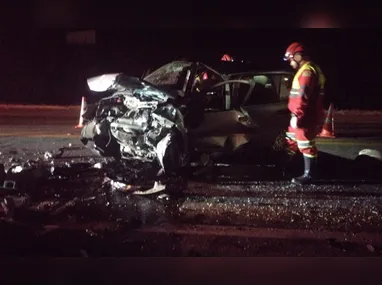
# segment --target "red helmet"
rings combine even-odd
[[[287,61],[291,60],[293,57],[295,53],[300,52],[305,52],[305,47],[302,43],[296,42],[292,42],[294,43],[290,44],[286,50],[284,57],[284,60]]]
[[[226,54],[225,53],[221,59],[223,61],[233,61],[233,59],[230,55]]]

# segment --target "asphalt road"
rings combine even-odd
[[[323,154],[327,177],[317,185],[302,187],[293,186],[273,167],[245,167],[232,169],[242,176],[246,172],[264,174],[265,179],[251,175],[248,181],[224,179],[233,170],[223,166],[214,177],[208,172],[199,179],[189,181],[182,191],[176,191],[164,199],[128,196],[124,193],[113,195],[105,201],[102,185],[102,169],[95,173],[90,171],[68,180],[57,179],[45,184],[30,184],[15,198],[16,204],[28,206],[18,207],[12,220],[4,219],[2,223],[6,235],[2,236],[3,247],[0,252],[5,255],[45,255],[98,256],[133,255],[158,256],[281,256],[373,256],[382,254],[381,215],[382,207],[379,174],[362,179],[357,173],[365,169],[368,175],[372,171],[359,164],[351,166],[361,149],[373,149],[382,150],[382,124],[379,115],[351,114],[335,115],[335,139],[318,139],[319,147]],[[6,169],[16,162],[39,159],[45,163],[57,166],[64,163],[95,163],[103,160],[92,155],[78,140],[80,129],[73,128],[78,122],[79,108],[5,107],[0,105],[0,159]],[[46,152],[54,153],[64,146],[66,151],[60,159],[43,159]],[[76,197],[94,198],[97,202],[76,201]],[[19,247],[27,236],[30,241],[31,247]],[[39,188],[48,190],[52,192],[48,198],[41,194]],[[90,218],[96,211],[104,214],[95,220]],[[68,240],[65,246],[59,240]],[[278,181],[273,181],[272,177],[279,177]],[[41,204],[48,205],[41,210]]]
[[[0,138],[7,143],[14,138],[16,148],[21,143],[22,147],[27,148],[31,145],[32,149],[36,144],[42,148],[52,148],[57,141],[63,141],[74,144],[78,143],[80,130],[73,127],[78,124],[79,118],[79,107],[75,106],[64,107],[56,106],[32,106],[28,107],[16,105],[0,105]],[[382,114],[374,113],[363,113],[360,111],[343,111],[334,114],[335,130],[335,134],[336,138],[320,138],[316,140],[321,151],[337,156],[349,159],[355,159],[360,150],[367,148],[382,150]],[[24,141],[23,138],[29,138]],[[46,140],[50,138],[52,141]]]

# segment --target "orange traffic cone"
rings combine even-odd
[[[230,55],[226,54],[224,54],[221,59],[221,61],[233,61],[232,57]]]
[[[330,104],[324,124],[321,133],[317,136],[327,138],[333,138],[335,137],[334,132],[334,127],[333,108],[333,104]]]
[[[86,111],[87,107],[86,100],[84,96],[82,98],[80,114],[79,121],[78,125],[75,126],[75,128],[82,128],[83,126],[83,116]]]

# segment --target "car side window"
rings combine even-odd
[[[255,85],[250,94],[245,104],[246,106],[251,105],[267,104],[276,103],[280,102],[279,94],[278,94],[271,76],[269,75],[255,75],[250,77],[244,78],[243,79],[251,81],[256,84]]]
[[[245,98],[245,97],[250,89],[250,85],[249,84],[239,83],[233,83],[232,86],[232,107],[234,108],[238,108],[243,102]]]
[[[286,75],[281,75],[280,84],[280,100],[283,102],[288,101],[290,91],[292,83],[293,77],[293,76],[289,74],[284,74]]]
[[[196,74],[193,82],[192,93],[197,96],[200,95],[204,97],[204,107],[205,111],[221,111],[225,110],[225,106],[224,85],[219,86],[215,87],[213,86],[223,81],[220,75],[207,68],[203,66],[199,66],[196,72]]]
[[[224,111],[225,109],[225,103],[224,90],[224,86],[219,86],[205,91],[205,111]]]

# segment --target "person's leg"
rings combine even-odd
[[[287,131],[286,134],[287,153],[291,156],[294,156],[299,150],[296,137],[295,129],[289,126]]]
[[[300,176],[292,179],[292,183],[302,185],[311,183],[315,179],[317,172],[317,160],[318,152],[315,141],[316,136],[316,132],[305,129],[296,129],[295,134],[298,148],[303,155],[304,159],[304,173]]]

